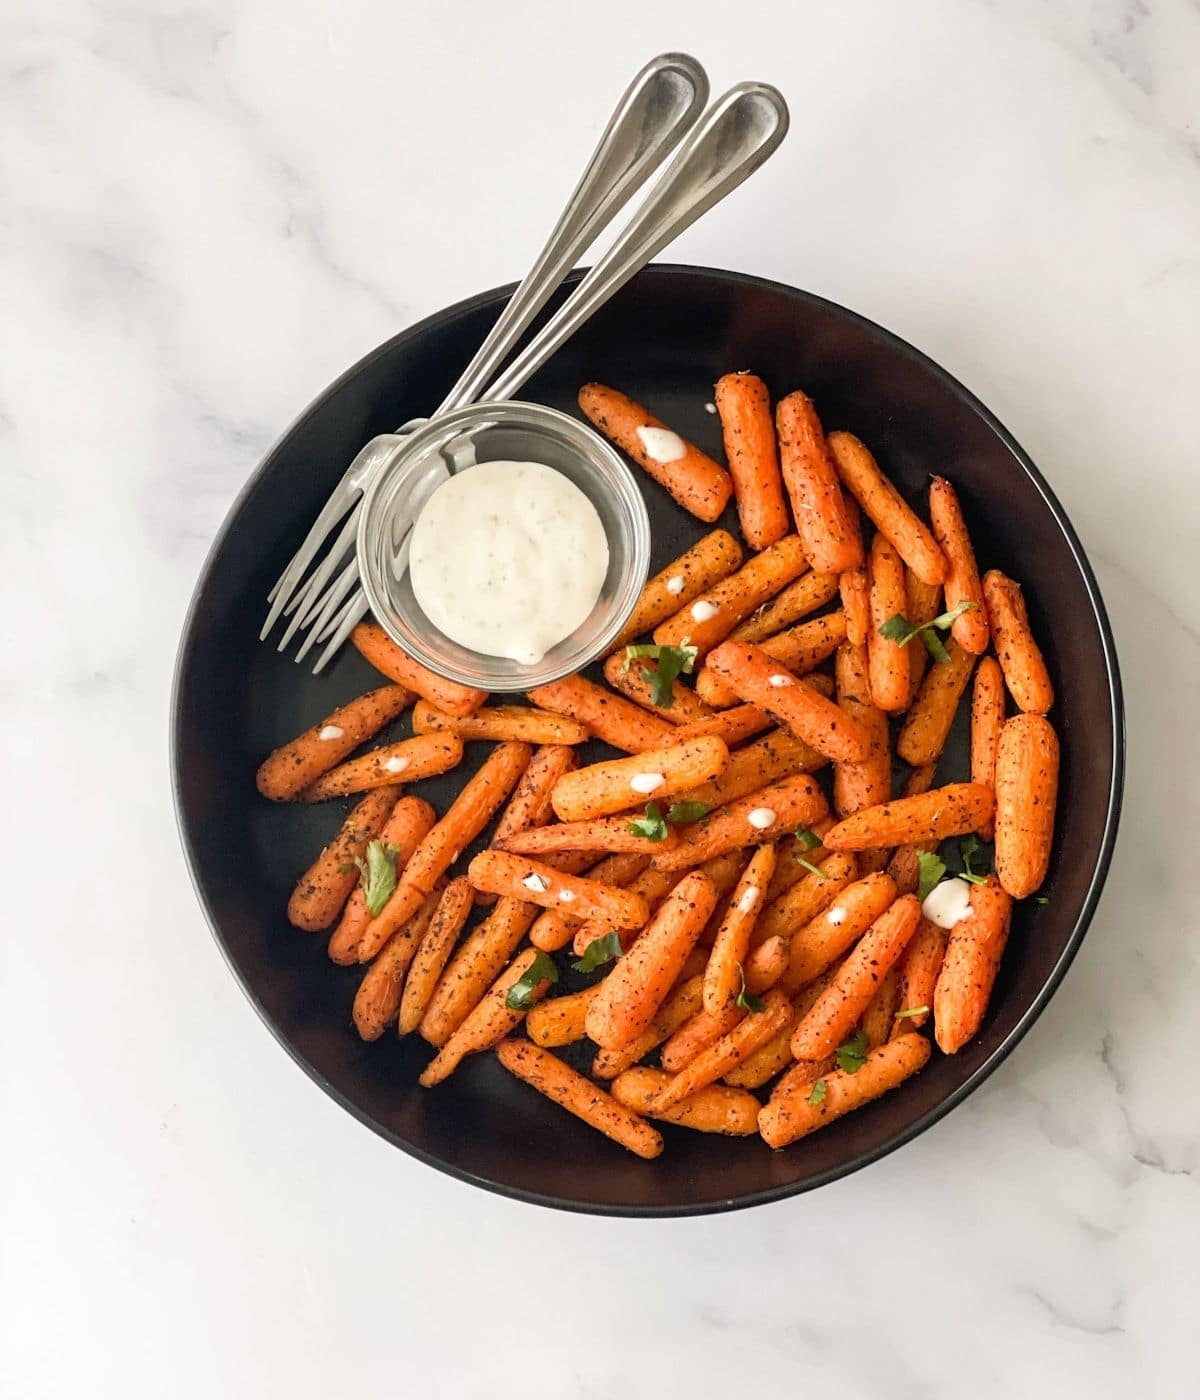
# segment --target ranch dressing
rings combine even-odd
[[[463,648],[532,665],[584,623],[600,595],[609,564],[608,543],[600,517],[586,494],[561,472],[536,462],[490,461],[453,475],[436,490],[416,519],[410,543],[409,576],[417,601],[435,626]]]

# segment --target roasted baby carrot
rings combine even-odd
[[[941,584],[945,580],[947,568],[945,558],[929,530],[905,502],[863,443],[849,432],[836,432],[829,435],[828,443],[841,480],[857,500],[863,510],[903,559],[923,581],[929,584]]]
[[[994,789],[996,757],[1001,730],[1005,721],[1005,692],[1002,671],[994,657],[989,656],[981,659],[975,674],[971,713],[970,759],[971,781]],[[993,822],[989,820],[978,829],[983,840],[992,840]]]
[[[960,701],[970,679],[976,658],[952,637],[946,643],[947,662],[934,662],[929,668],[917,696],[909,710],[897,739],[897,752],[908,764],[917,767],[937,762],[945,745]]]
[[[672,744],[631,757],[594,764],[564,775],[555,785],[552,795],[554,811],[563,822],[575,822],[629,810],[651,800],[659,802],[718,777],[729,763],[729,749],[720,738],[706,737]]]
[[[726,458],[732,480],[739,521],[747,543],[755,550],[764,549],[784,536],[791,527],[781,477],[769,392],[763,380],[752,373],[742,372],[723,375],[715,386],[714,399],[721,422]]]
[[[991,638],[978,568],[958,496],[950,482],[941,477],[933,477],[929,490],[930,516],[934,535],[947,563],[947,572],[944,585],[946,610],[953,610],[965,602],[976,605],[956,617],[952,625],[952,635],[962,648],[976,655],[983,654]]]
[[[708,736],[719,737],[731,748],[774,724],[773,718],[754,706],[742,704],[733,706],[703,719],[694,721],[679,727],[675,734],[675,741]]]
[[[764,910],[755,931],[755,937],[784,936],[791,942],[800,931],[834,901],[857,877],[857,860],[851,853],[830,853],[819,860],[810,862],[816,869],[802,874],[802,878],[774,898]],[[812,852],[802,851],[797,845],[796,851],[780,857],[780,860],[794,860],[797,855],[807,858]]]
[[[463,755],[463,742],[453,734],[439,735],[427,734],[383,746],[334,768],[298,794],[299,800],[311,802],[347,795],[380,787],[415,781],[447,772],[457,766]]]
[[[825,835],[824,842],[830,849],[855,851],[906,844],[913,844],[932,850],[940,840],[976,830],[992,813],[994,804],[991,790],[975,783],[956,783],[859,811],[842,820]]]
[[[921,848],[915,845],[906,843],[896,848],[886,866],[888,873],[895,879],[899,894],[917,892],[919,885],[919,856]],[[905,779],[902,795],[906,797],[916,796],[931,789],[936,771],[936,764],[928,764],[912,770]]]
[[[671,1076],[662,1071],[647,1067],[636,1067],[623,1072],[614,1080],[611,1091],[614,1098],[636,1112],[668,1121],[697,1131],[747,1137],[757,1132],[758,1099],[744,1090],[712,1084],[668,1108],[660,1109],[656,1102],[657,1096],[670,1080]]]
[[[789,535],[752,557],[735,573],[722,580],[655,628],[653,635],[656,644],[678,646],[685,644],[696,647],[701,657],[730,634],[736,626],[787,585],[807,570],[808,563],[799,535]]]
[[[796,524],[814,569],[837,574],[860,566],[863,561],[863,546],[857,518],[844,496],[816,409],[807,395],[798,389],[779,402],[776,413],[781,467]]]
[[[544,709],[576,719],[586,726],[595,737],[625,752],[635,753],[674,742],[672,725],[632,703],[577,675],[529,690],[528,698]]]
[[[606,919],[617,929],[636,928],[647,922],[648,910],[644,901],[630,892],[589,879],[565,874],[544,863],[525,856],[488,849],[472,859],[467,875],[476,889],[529,902],[545,908],[568,909],[572,915],[585,919],[594,917]]]
[[[516,833],[494,843],[496,849],[534,857],[543,857],[569,851],[633,852],[651,855],[673,847],[678,839],[674,827],[668,827],[662,836],[648,836],[640,833],[627,815],[553,824]]]
[[[1021,711],[1045,714],[1054,704],[1054,691],[1043,655],[1031,631],[1026,607],[1020,586],[998,570],[991,570],[983,577],[982,586],[995,649],[1008,689]]]
[[[825,798],[815,781],[807,775],[796,775],[770,784],[715,811],[702,821],[680,829],[679,839],[674,848],[652,857],[653,866],[665,870],[686,870],[697,864],[741,847],[765,843],[798,826],[809,827],[828,813]]]
[[[287,914],[292,925],[307,931],[318,931],[328,927],[337,918],[360,878],[353,862],[363,859],[368,843],[380,834],[400,794],[399,787],[386,787],[368,792],[354,807],[333,839],[299,880],[289,900]]]
[[[658,624],[701,595],[709,588],[738,569],[744,558],[741,546],[729,532],[719,528],[705,536],[646,583],[628,621],[614,644],[617,651],[636,638],[651,632]]]
[[[592,736],[585,725],[561,715],[526,706],[506,705],[481,708],[468,715],[457,716],[441,712],[423,699],[414,707],[413,728],[415,734],[449,732],[458,735],[461,740],[516,741],[542,745],[571,745],[583,743]]]
[[[343,760],[350,752],[394,720],[415,698],[411,691],[397,685],[388,685],[358,696],[294,739],[274,751],[259,767],[256,778],[258,789],[264,796],[276,801],[291,800]]]
[[[861,1029],[871,1049],[891,1038],[895,1014],[900,1007],[898,999],[900,984],[897,966],[893,965],[880,980],[862,1016]]]
[[[899,713],[909,706],[912,690],[912,673],[906,647],[884,634],[883,627],[894,616],[904,617],[907,605],[904,568],[899,555],[886,537],[881,532],[873,538],[869,555],[868,579],[870,625],[867,642],[869,680],[872,700],[878,708],[889,713]]]
[[[554,744],[539,747],[532,756],[496,826],[494,839],[499,840],[518,832],[544,825],[553,817],[552,795],[556,783],[574,769],[577,759],[572,747],[562,744]]]
[[[818,976],[862,937],[871,926],[897,899],[896,885],[885,872],[873,872],[844,887],[830,903],[794,932],[790,945],[789,968],[783,983],[787,990],[797,991]]]
[[[704,1004],[707,1010],[716,1014],[737,997],[743,978],[742,966],[748,955],[754,925],[764,905],[764,896],[774,870],[776,855],[773,845],[761,845],[754,853],[733,893],[715,937],[705,973]]]
[[[847,640],[856,645],[861,646],[867,643],[870,626],[869,589],[866,569],[865,566],[843,572],[839,577],[839,592],[845,618]]]
[[[682,1069],[659,1091],[656,1101],[657,1112],[662,1113],[715,1081],[744,1061],[773,1037],[792,1016],[792,1007],[788,997],[778,990],[767,992],[762,1010],[749,1012],[730,1030],[716,1042],[703,1050]]]
[[[350,640],[367,661],[391,680],[426,699],[438,709],[448,714],[467,715],[478,709],[487,700],[487,692],[459,684],[436,674],[413,659],[390,639],[381,626],[364,620],[353,629]]]
[[[843,817],[861,809],[887,800],[891,793],[891,762],[889,730],[886,715],[871,703],[864,703],[851,696],[839,697],[838,703],[848,717],[857,722],[870,736],[870,747],[866,757],[856,762],[843,762],[835,765],[833,783],[834,810]]]
[[[594,425],[631,457],[685,509],[701,520],[711,523],[719,517],[732,495],[733,483],[729,474],[711,458],[671,430],[642,406],[618,390],[596,383],[588,383],[578,393],[579,407]]]
[[[731,640],[759,643],[792,626],[833,599],[838,593],[839,577],[835,574],[809,570],[784,588],[781,592],[764,604],[730,634]]]
[[[663,1068],[673,1073],[679,1072],[702,1051],[717,1042],[745,1017],[748,1008],[739,1005],[734,1000],[713,1013],[701,1007],[669,1037],[663,1046],[661,1061]],[[757,997],[771,990],[786,971],[787,947],[784,939],[776,937],[761,944],[747,955],[744,965],[745,992]]]
[[[808,986],[793,999],[791,1016],[774,1036],[744,1061],[723,1076],[725,1084],[748,1089],[759,1088],[784,1070],[800,1070],[801,1066],[795,1061],[790,1048],[790,1040],[795,1023],[815,1002],[836,974],[836,966]],[[821,1066],[812,1077],[828,1066],[818,1062]],[[805,1066],[811,1066],[813,1062],[804,1062]]]
[[[906,1014],[895,1022],[894,1034],[903,1034],[906,1028],[918,1029],[928,1022],[934,1002],[934,990],[942,964],[949,935],[947,931],[923,917],[898,966],[899,985],[896,1010]]]
[[[1060,764],[1059,742],[1052,724],[1041,714],[1026,713],[1007,720],[1001,730],[995,766],[995,866],[1001,885],[1012,898],[1023,898],[1034,893],[1045,880],[1051,854]]]
[[[602,984],[598,982],[583,990],[543,1001],[531,1010],[526,1020],[526,1032],[534,1043],[550,1049],[585,1039],[587,1008],[598,993]]]
[[[906,621],[912,626],[920,626],[932,622],[941,612],[942,589],[940,585],[931,585],[922,581],[910,568],[906,567],[904,572],[906,605],[903,611]],[[930,658],[927,648],[917,640],[903,648],[908,654],[911,676],[910,691],[915,695],[927,671]]]
[[[440,896],[427,927],[422,935],[403,987],[398,1016],[399,1035],[407,1035],[418,1028],[452,952],[458,936],[472,907],[473,893],[468,881],[461,877],[450,882]]]
[[[1009,934],[1013,901],[993,874],[983,884],[973,886],[970,901],[971,912],[951,929],[934,990],[932,1001],[936,1041],[945,1054],[954,1054],[976,1034],[982,1021]]]
[[[592,1074],[598,1078],[610,1079],[641,1059],[666,1040],[682,1025],[701,1009],[703,974],[696,974],[678,981],[646,1031],[619,1050],[601,1049],[594,1059],[591,1069]]]
[[[811,1083],[803,1083],[783,1092],[777,1091],[759,1113],[759,1132],[770,1147],[781,1148],[841,1117],[900,1085],[923,1067],[931,1054],[929,1042],[918,1034],[905,1034],[872,1050],[856,1072],[837,1070],[820,1077],[824,1092],[815,1095]]]
[[[420,942],[430,923],[442,892],[437,888],[426,899],[406,925],[394,933],[364,975],[355,997],[352,1015],[361,1039],[371,1041],[379,1038],[397,1013],[402,999],[402,991],[407,972]]]
[[[816,771],[828,763],[828,759],[802,740],[784,729],[775,729],[761,739],[733,752],[721,774],[713,780],[678,793],[679,802],[700,802],[711,809],[724,805],[779,779],[796,774]]]
[[[713,710],[680,680],[672,681],[669,704],[657,704],[654,678],[658,664],[654,659],[638,658],[631,660],[623,653],[616,653],[609,657],[604,666],[605,679],[611,687],[638,705],[671,724],[677,726],[704,719],[713,714]]]
[[[613,882],[643,900],[650,917],[676,885],[678,877],[671,873],[651,869],[642,870],[627,882],[618,879]],[[640,932],[640,928],[615,930],[611,920],[599,915],[577,925],[573,934],[575,954],[582,956],[593,941],[615,931],[621,934],[623,946],[628,946]]]
[[[845,639],[845,617],[839,610],[799,624],[765,640],[760,646],[763,652],[795,675],[804,675],[830,657]],[[709,704],[717,707],[735,704],[738,695],[706,664],[698,673],[696,679],[697,693]],[[819,689],[827,681],[825,677],[813,676],[809,683]]]
[[[508,1039],[496,1046],[496,1055],[506,1069],[569,1112],[637,1155],[649,1159],[659,1156],[664,1148],[661,1135],[641,1118],[549,1052],[527,1041]]]
[[[829,854],[822,844],[812,845],[809,832],[820,841],[825,831],[831,828],[835,823],[831,816],[827,815],[818,821],[811,824],[802,839],[798,833],[785,834],[777,843],[778,860],[775,873],[767,892],[768,903],[773,901],[807,876],[809,865],[821,865]]]

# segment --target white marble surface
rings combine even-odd
[[[1200,1280],[1196,803],[1200,504],[1194,409],[1200,300],[1200,12],[1193,0],[966,0],[572,5],[211,0],[0,2],[0,477],[4,532],[0,708],[5,866],[0,1394],[23,1400],[80,1393],[148,1397],[388,1395],[583,1400],[746,1391],[863,1397],[1180,1396],[1196,1393],[1192,1337]],[[188,890],[168,801],[165,715],[176,634],[202,556],[233,495],[280,427],[347,363],[415,317],[522,271],[614,96],[643,58],[670,46],[697,53],[719,87],[751,75],[778,82],[793,105],[792,136],[762,174],[676,245],[679,258],[775,275],[866,311],[930,352],[992,404],[1052,478],[1095,561],[1116,626],[1129,702],[1129,787],[1114,874],[1081,956],[1036,1030],[975,1098],[915,1144],[850,1180],[772,1209],[686,1222],[634,1223],[563,1216],[471,1191],[399,1155],[328,1101],[278,1050],[227,974]],[[349,1194],[374,1204],[370,1231],[347,1230]],[[472,222],[465,187],[504,217]]]

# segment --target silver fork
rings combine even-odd
[[[788,109],[780,93],[769,85],[743,82],[716,100],[696,125],[626,228],[576,287],[570,297],[486,393],[488,402],[511,398],[575,330],[680,233],[750,175],[776,149],[788,131]],[[357,581],[357,558],[352,558],[327,593],[306,607],[311,633],[300,653],[304,655],[312,641],[328,641],[313,671],[319,673],[369,608]],[[416,511],[410,510],[396,524],[395,544],[399,550]]]
[[[703,68],[688,55],[669,53],[653,58],[637,75],[621,97],[579,181],[540,254],[463,373],[437,409],[437,414],[472,402],[580,256],[676,146],[704,108],[710,86]],[[308,636],[294,659],[300,661],[353,588],[357,575],[354,559],[334,576],[354,547],[357,508],[343,524],[323,561],[306,580],[306,573],[343,517],[356,507],[367,484],[403,443],[403,435],[423,420],[412,420],[393,433],[375,437],[358,453],[317,518],[304,541],[269,594],[270,608],[259,638],[264,641],[281,615],[292,617],[277,648],[282,652],[300,627],[308,627]],[[314,668],[320,671],[336,646]]]

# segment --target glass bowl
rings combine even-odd
[[[363,588],[375,618],[397,645],[429,669],[460,683],[494,692],[522,691],[575,673],[608,650],[631,613],[646,580],[650,556],[650,529],[646,507],[634,474],[614,449],[589,427],[559,411],[531,403],[508,401],[471,405],[439,416],[417,429],[366,489],[358,529],[358,563]],[[557,469],[585,493],[600,517],[609,547],[608,567],[598,599],[583,624],[534,663],[528,664],[471,650],[454,641],[434,624],[418,602],[409,575],[405,536],[430,496],[452,471],[469,470],[471,464],[497,460],[533,461]]]

